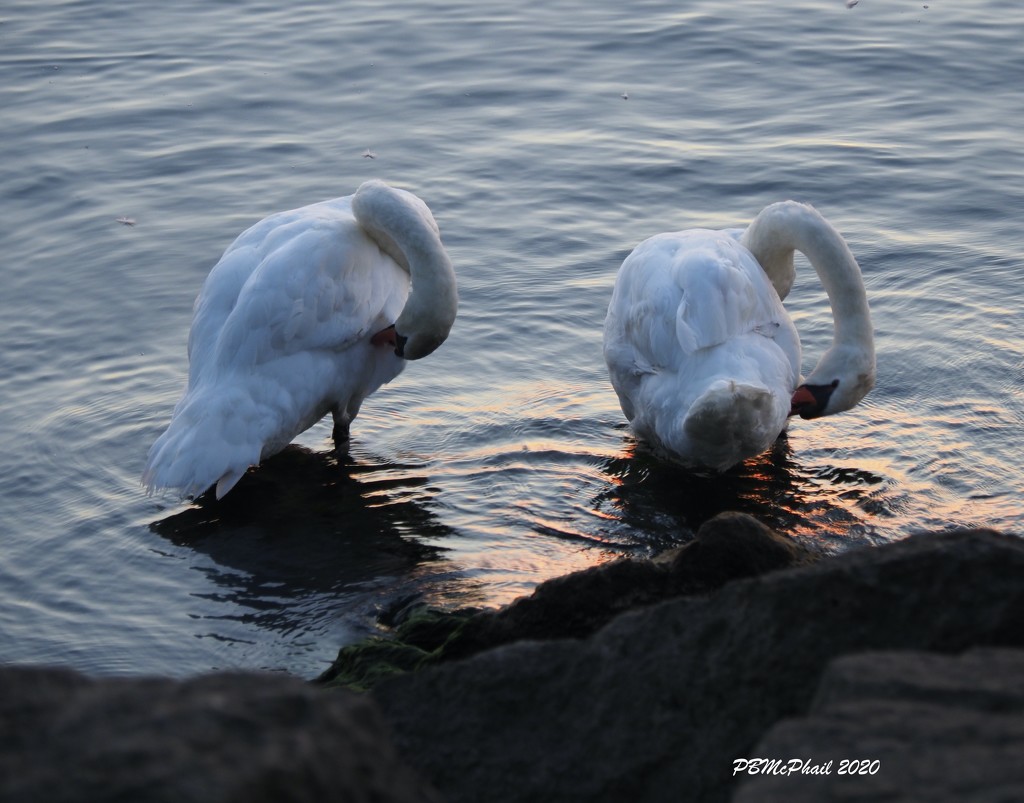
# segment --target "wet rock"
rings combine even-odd
[[[803,568],[736,581],[705,597],[681,596],[616,616],[607,626],[582,639],[559,638],[512,643],[470,657],[383,681],[373,692],[403,751],[451,802],[480,800],[482,789],[490,801],[562,800],[725,801],[734,792],[733,760],[751,756],[762,734],[778,720],[807,712],[824,669],[836,656],[868,650],[906,649],[955,653],[977,645],[1024,646],[1024,540],[984,530],[915,536],[897,544],[859,550]],[[769,547],[764,557],[752,559],[751,570],[780,558]]]
[[[651,560],[619,560],[548,581],[538,586],[534,593],[500,610],[481,612],[467,621],[444,647],[445,659],[465,656],[499,645],[527,639],[583,638],[597,631],[621,613],[654,604],[679,595],[708,594],[731,581],[812,562],[817,557],[786,536],[778,534],[748,514],[729,512],[717,515],[700,527],[693,541]]]
[[[0,800],[22,803],[100,803],[118,801],[137,803],[262,803],[349,801],[437,801],[438,797],[400,762],[378,712],[370,700],[340,691],[322,692],[296,679],[268,674],[218,674],[182,681],[159,679],[92,679],[69,670],[0,667]]]
[[[651,560],[622,559],[544,582],[531,594],[497,610],[446,613],[414,608],[387,638],[373,638],[341,649],[336,660],[318,681],[360,689],[369,688],[380,679],[435,663],[457,659],[517,641],[582,638],[592,634],[620,614],[677,596],[711,593],[729,581],[813,562],[818,556],[788,537],[777,533],[747,514],[729,512],[718,515],[701,526],[693,541]]]
[[[775,772],[745,775],[735,803],[825,803],[829,801],[918,799],[939,802],[1024,800],[1024,678],[1024,650],[976,649],[955,657],[917,652],[868,653],[838,658],[827,669],[808,715],[775,725],[750,754],[777,762]]]
[[[667,567],[670,591],[674,594],[706,593],[719,588],[732,580],[757,576],[770,572],[813,563],[821,556],[792,538],[774,531],[750,515],[736,512],[724,512],[705,522],[699,529],[693,542],[661,555],[655,561]]]
[[[411,671],[442,660],[443,646],[475,611],[471,610],[448,613],[416,603],[399,612],[398,617],[391,622],[391,633],[387,636],[372,636],[342,648],[330,667],[315,681],[320,685],[344,687],[356,691],[366,691],[385,678]]]

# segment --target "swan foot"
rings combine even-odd
[[[336,448],[347,447],[350,436],[350,423],[347,421],[342,422],[335,420],[332,432],[332,436]]]

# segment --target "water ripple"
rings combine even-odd
[[[97,672],[190,672],[230,665],[317,674],[341,644],[370,630],[380,609],[412,597],[450,606],[506,603],[544,579],[622,555],[646,555],[683,542],[717,511],[739,508],[826,551],[899,539],[919,529],[981,524],[1019,530],[1024,421],[1024,352],[1019,335],[1022,189],[1020,8],[994,0],[970,4],[749,4],[740,13],[716,3],[522,4],[438,0],[412,7],[385,2],[313,3],[299,14],[281,5],[61,3],[42,6],[16,0],[6,6],[0,62],[0,201],[5,290],[0,296],[0,497],[5,501],[0,642],[7,660],[64,663]],[[445,346],[366,401],[347,454],[334,453],[326,423],[302,435],[294,448],[246,477],[226,506],[145,496],[137,481],[147,449],[163,428],[184,381],[190,305],[207,271],[238,231],[270,212],[346,193],[373,176],[417,191],[432,207],[459,274],[461,314]],[[718,478],[698,476],[655,460],[629,433],[603,367],[601,328],[616,270],[635,243],[661,230],[742,225],[766,204],[788,196],[811,202],[839,226],[864,269],[876,331],[879,385],[855,411],[813,422],[795,421],[774,450]],[[831,340],[830,311],[807,265],[787,303],[802,333],[806,371]]]

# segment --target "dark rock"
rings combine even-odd
[[[343,648],[332,665],[317,681],[364,690],[383,678],[435,663],[461,658],[516,641],[587,637],[620,614],[677,596],[710,593],[732,580],[813,562],[818,556],[745,514],[729,512],[714,517],[701,527],[693,541],[651,560],[622,559],[546,581],[532,593],[498,610],[450,613],[422,609],[412,614],[387,638],[373,638]]]
[[[338,686],[357,691],[367,690],[384,678],[411,671],[442,660],[444,646],[470,617],[476,614],[477,609],[445,612],[420,604],[405,606],[396,619],[387,611],[386,618],[391,624],[391,632],[386,636],[372,636],[341,648],[337,657],[315,682],[325,686]]]
[[[0,667],[0,800],[22,803],[142,803],[159,802],[278,803],[296,801],[435,801],[439,798],[399,761],[378,711],[369,699],[340,691],[326,693],[290,677],[266,674],[218,674],[182,681],[155,679],[92,679],[68,670]]]
[[[500,645],[527,639],[582,638],[595,632],[619,614],[678,596],[710,593],[732,580],[812,562],[817,557],[788,537],[778,534],[748,514],[729,512],[717,515],[698,530],[694,541],[651,560],[622,559],[548,581],[538,586],[532,595],[517,600],[501,610],[481,612],[470,619],[444,647],[444,658],[461,657]]]
[[[621,559],[539,584],[532,595],[519,599],[499,611],[484,611],[471,618],[444,647],[444,658],[462,657],[498,645],[526,639],[580,638],[590,635],[622,613],[676,596],[712,593],[730,581],[812,562],[817,557],[788,537],[779,534],[745,513],[725,512],[704,523],[693,541],[650,560]]]
[[[700,527],[693,542],[659,556],[656,561],[668,567],[670,590],[675,594],[707,593],[721,587],[732,580],[750,577],[814,562],[820,556],[790,537],[777,533],[750,515],[736,512],[725,512],[713,517]]]
[[[780,769],[795,769],[794,773],[745,775],[735,803],[824,803],[828,801],[917,799],[940,803],[1024,800],[1024,650],[977,649],[956,657],[916,652],[868,653],[839,658],[828,667],[808,717],[776,724],[749,756],[781,760]],[[796,767],[818,767],[829,770],[818,774],[801,773]]]
[[[1022,646],[1024,639],[1024,541],[987,530],[915,536],[897,544],[860,550],[810,566],[735,582],[709,597],[680,597],[624,614],[586,640],[559,639],[512,644],[383,682],[373,692],[405,753],[450,801],[629,800],[726,801],[735,787],[733,759],[750,756],[760,736],[779,719],[805,713],[824,667],[837,655],[868,650],[906,649],[957,652],[978,645]],[[754,567],[777,560],[770,548]]]
[[[502,609],[481,611],[468,619],[442,647],[441,660],[460,658],[502,645],[524,640],[548,640],[562,638],[580,638],[591,634],[623,612],[654,603],[669,597],[668,572],[664,566],[649,560],[622,559],[547,581],[539,585],[531,595],[516,600]]]

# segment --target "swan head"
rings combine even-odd
[[[416,360],[429,355],[447,339],[457,314],[458,300],[454,274],[444,252],[440,250],[435,269],[425,275],[414,276],[413,288],[402,311],[395,322],[393,330],[396,355],[407,360]]]
[[[403,334],[399,332],[396,324],[395,339],[395,354],[407,360],[416,360],[427,356],[437,349],[446,339],[449,327],[442,332],[438,330],[413,331],[409,334]]]
[[[412,285],[404,307],[394,324],[374,335],[371,341],[374,345],[388,344],[394,348],[396,355],[407,360],[416,360],[431,354],[446,340],[457,314],[458,300],[455,273],[441,240],[438,226],[426,204],[412,193],[391,187],[377,179],[362,183],[353,198],[352,208],[355,218],[366,234],[377,243],[380,249],[410,274]]]
[[[797,415],[804,419],[813,419],[849,410],[858,404],[875,385],[875,357],[873,348],[832,347],[823,357],[813,372],[794,392],[791,399],[790,416]]]
[[[371,339],[371,343],[375,346],[386,345],[394,349],[396,356],[408,360],[414,360],[427,356],[437,349],[445,340],[450,329],[450,323],[445,331],[435,330],[414,331],[410,334],[400,334],[397,323],[389,326],[375,334]]]
[[[456,318],[458,302],[453,272],[450,281],[447,276],[441,281],[434,276],[420,279],[420,287],[430,286],[429,294],[411,293],[401,313],[395,323],[376,333],[371,339],[373,346],[387,345],[393,348],[395,355],[408,361],[420,359],[434,352],[447,338]]]

